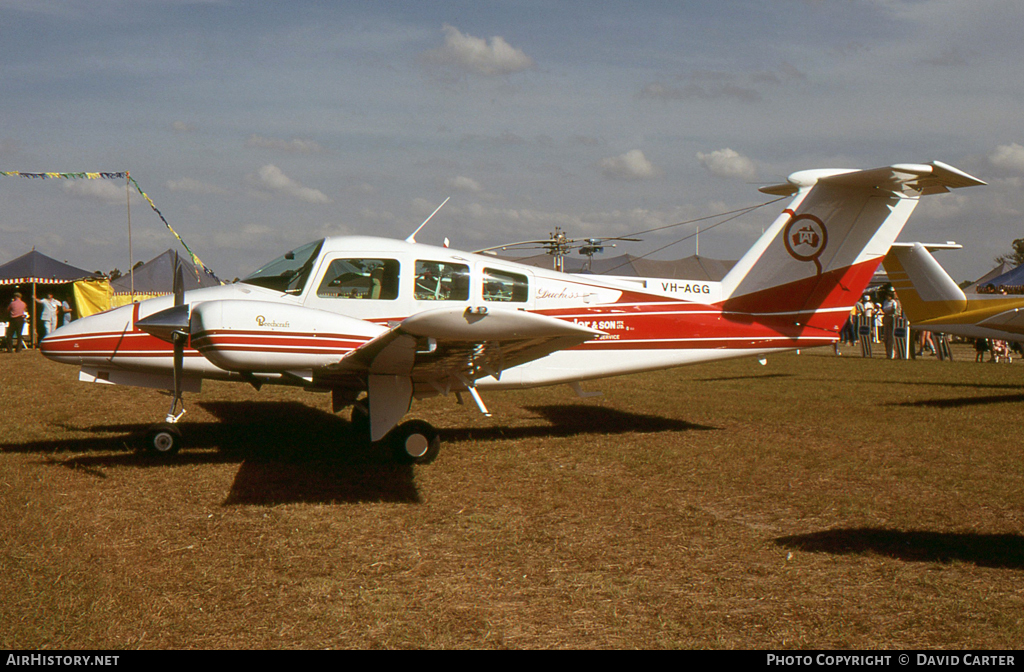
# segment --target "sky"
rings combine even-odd
[[[965,249],[936,253],[956,282],[979,278],[1024,234],[1024,42],[1018,38],[1024,7],[1018,0],[775,0],[769,1],[557,0],[461,1],[0,0],[0,170],[31,172],[128,171],[189,247],[222,279],[242,277],[279,254],[325,235],[369,234],[404,239],[447,197],[452,197],[416,240],[469,250],[546,236],[558,226],[573,238],[621,236],[683,222],[605,251],[676,259],[695,253],[697,226],[701,256],[737,260],[784,207],[775,203],[706,231],[718,219],[694,220],[771,201],[756,189],[810,168],[865,168],[940,160],[989,183],[922,200],[899,240],[961,243]],[[36,180],[0,175],[0,264],[33,249],[85,269],[108,271],[181,247],[150,206],[120,180]]]

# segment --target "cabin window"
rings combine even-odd
[[[469,299],[469,266],[462,264],[456,264],[445,262],[416,260],[416,277],[414,295],[415,299],[423,301],[431,300],[464,301]]]
[[[358,259],[336,259],[331,262],[317,291],[317,297],[324,298],[395,300],[398,295],[399,261],[391,259]]]
[[[524,275],[507,271],[485,268],[483,278],[483,296],[485,301],[514,302],[527,302],[529,295],[528,278]]]
[[[241,282],[263,287],[289,294],[301,294],[303,290],[324,241],[322,239],[288,252],[284,255],[265,265]]]

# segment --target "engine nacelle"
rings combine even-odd
[[[191,345],[217,366],[230,371],[270,373],[302,371],[338,362],[343,355],[385,331],[385,327],[366,321],[329,312],[287,304],[258,301],[224,300],[198,303],[192,307],[190,322]]]

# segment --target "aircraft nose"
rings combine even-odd
[[[120,344],[131,323],[131,307],[125,307],[79,319],[59,328],[44,338],[40,343],[40,350],[43,355],[52,360],[63,363],[81,365],[95,358],[109,358]]]
[[[61,332],[67,327],[61,327],[43,338],[39,344],[39,351],[46,357],[53,360],[63,362],[69,361],[63,357],[67,354],[66,349],[67,344],[62,337]]]

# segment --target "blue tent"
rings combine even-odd
[[[1017,286],[1024,285],[1024,263],[1001,275],[984,282],[984,286],[992,285],[997,289],[1000,285],[1013,286]]]
[[[99,274],[78,268],[51,258],[33,250],[7,263],[0,266],[0,285],[34,284],[61,284],[78,280],[89,277],[98,277]]]

